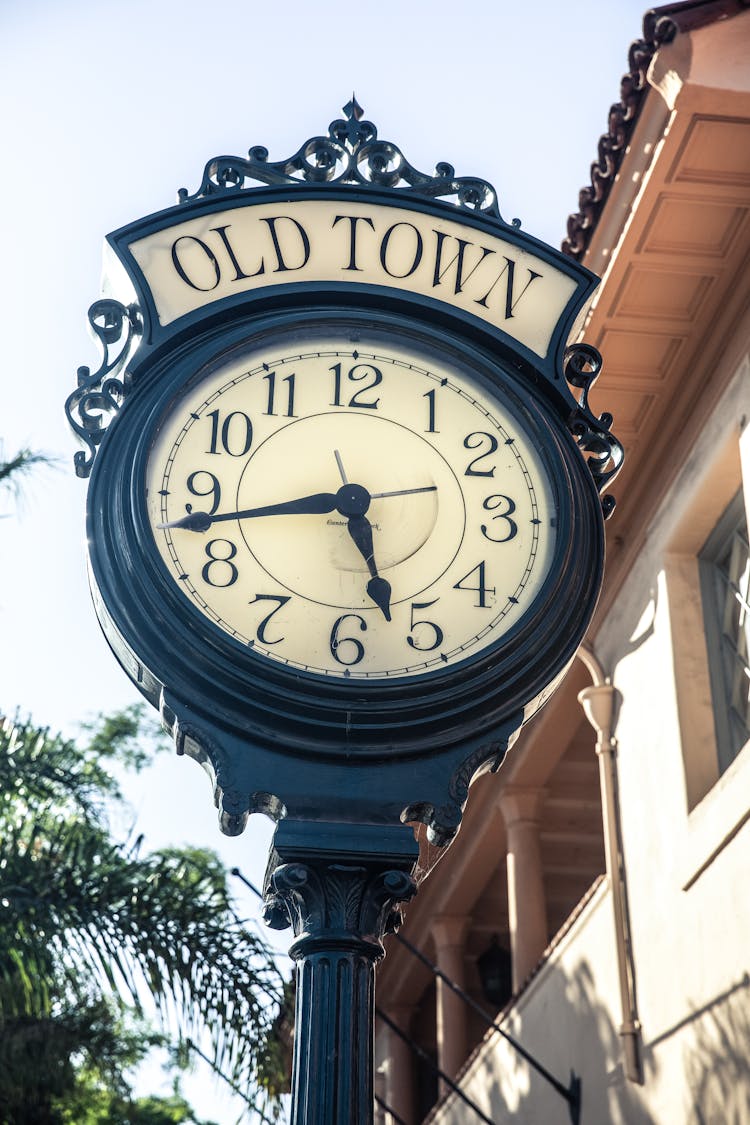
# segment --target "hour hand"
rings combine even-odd
[[[368,567],[371,577],[367,584],[367,592],[369,596],[382,611],[387,621],[391,621],[390,606],[391,587],[387,580],[380,576],[375,563],[372,530],[370,522],[365,515],[351,516],[348,521],[348,529],[353,541],[363,557]]]

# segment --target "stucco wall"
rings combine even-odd
[[[656,1122],[750,1122],[750,746],[746,746],[727,773],[718,778],[709,680],[695,554],[743,479],[747,496],[750,488],[742,435],[750,410],[750,369],[745,358],[650,527],[646,547],[597,638],[597,650],[623,697],[618,726],[620,799],[640,1016],[643,1032],[646,1101]]]
[[[620,1058],[618,994],[613,938],[611,896],[606,879],[525,991],[502,1026],[567,1087],[573,1071],[582,1081],[581,1125],[641,1125],[653,1120],[644,1108],[639,1089],[624,1082]],[[462,1075],[461,1087],[497,1125],[552,1125],[571,1121],[565,1100],[496,1033],[490,1032]],[[434,1113],[435,1125],[466,1125],[474,1117],[470,1108],[453,1094]]]

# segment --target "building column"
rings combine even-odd
[[[414,1079],[416,1063],[416,1056],[409,1044],[386,1025],[385,1030],[387,1037],[387,1059],[385,1077],[385,1099],[390,1109],[408,1125],[412,1125],[415,1115],[415,1089]],[[412,1016],[415,1009],[413,1005],[403,1005],[388,1006],[388,1016],[406,1036],[411,1037],[410,1026]]]
[[[451,989],[438,977],[436,981],[437,1037],[438,1063],[440,1069],[453,1079],[466,1060],[468,1048],[467,1027],[467,1007],[465,1001]],[[437,967],[456,985],[465,989],[464,952],[464,942],[470,919],[464,916],[439,915],[432,919],[431,932],[435,949]],[[448,1087],[441,1080],[440,1087],[441,1095],[447,1093]]]
[[[506,827],[507,839],[507,865],[508,901],[512,959],[513,991],[518,991],[538,961],[548,942],[548,927],[539,835],[539,813],[545,790],[509,787],[501,796],[500,806]]]

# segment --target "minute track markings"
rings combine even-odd
[[[222,419],[229,411],[244,410],[255,420],[255,412],[260,413],[263,409],[267,395],[257,405],[249,396],[255,385],[253,379],[257,380],[260,373],[278,368],[277,383],[283,378],[282,372],[289,372],[295,363],[299,364],[301,369],[298,379],[298,385],[305,394],[308,388],[313,389],[312,402],[316,402],[315,385],[325,374],[320,369],[330,357],[340,357],[344,363],[350,358],[358,360],[362,363],[381,363],[387,379],[389,372],[403,373],[406,380],[402,385],[408,390],[412,387],[415,394],[424,391],[425,387],[440,387],[442,395],[450,392],[457,396],[453,410],[458,411],[460,402],[467,405],[459,408],[470,411],[462,424],[469,428],[481,429],[485,427],[494,434],[513,452],[514,456],[506,460],[497,455],[497,466],[496,471],[500,476],[495,487],[504,494],[509,494],[518,504],[517,515],[520,522],[525,515],[527,531],[523,533],[526,541],[520,543],[522,550],[528,545],[531,549],[525,559],[516,552],[517,562],[512,562],[511,578],[514,571],[517,576],[519,563],[524,569],[518,591],[526,586],[539,564],[539,558],[548,558],[548,550],[540,554],[539,532],[542,526],[552,526],[556,519],[550,520],[548,513],[549,491],[536,492],[542,479],[543,467],[535,453],[528,429],[522,428],[520,435],[520,448],[514,448],[517,444],[517,439],[513,429],[508,427],[507,423],[509,418],[513,421],[513,409],[505,408],[502,400],[493,403],[488,410],[487,400],[483,401],[476,394],[498,394],[493,384],[484,382],[479,377],[475,383],[457,381],[458,376],[448,379],[445,374],[445,367],[428,368],[427,363],[410,362],[401,354],[384,354],[380,348],[358,347],[345,347],[307,349],[303,347],[285,352],[278,348],[263,357],[264,363],[246,364],[238,375],[236,365],[233,378],[224,380],[223,384],[219,386],[219,378],[214,378],[213,390],[206,382],[202,384],[210,393],[205,396],[203,403],[191,412],[192,418],[182,415],[186,420],[181,433],[176,435],[169,457],[169,472],[163,488],[162,522],[178,522],[174,517],[180,514],[180,489],[184,490],[184,482],[174,475],[179,474],[180,478],[186,471],[185,466],[193,448],[193,438],[190,444],[185,444],[188,435],[192,430],[193,425],[200,426],[203,418],[204,425],[207,412],[214,404],[221,401],[229,389],[234,397],[224,398],[222,405]],[[511,594],[503,605],[494,605],[495,612],[490,611],[491,621],[487,627],[478,631],[471,629],[472,636],[460,635],[463,631],[460,619],[453,616],[453,625],[450,618],[446,621],[446,639],[459,642],[445,647],[434,659],[394,664],[387,666],[380,664],[349,669],[348,678],[359,680],[386,678],[397,678],[403,675],[409,675],[417,671],[444,666],[453,656],[472,651],[496,627],[498,623],[520,600],[517,593]],[[236,475],[228,479],[223,472],[217,475],[221,482],[222,500],[220,507],[236,508],[237,514],[244,511],[243,501],[249,508],[260,499],[264,498],[262,493],[247,490],[241,495]],[[190,595],[195,605],[201,607],[214,620],[220,623],[230,636],[243,637],[243,627],[238,621],[228,601],[226,613],[220,608],[216,598],[211,595],[213,606],[209,606],[197,591]],[[412,432],[420,428],[408,413],[409,407],[408,394],[400,393],[392,402],[384,400],[381,405],[385,424],[407,425],[403,428]],[[334,668],[319,667],[320,662],[316,659],[312,660],[301,649],[298,657],[294,651],[287,649],[285,655],[267,652],[268,656],[287,665],[322,674],[330,678],[336,678],[345,674]],[[431,577],[431,584],[423,585],[417,593],[415,587],[397,592],[394,585],[394,615],[397,607],[419,597],[430,598],[440,594],[439,577],[435,577],[434,572],[430,577],[425,571],[425,578]],[[427,443],[442,456],[445,451],[456,460],[448,445],[455,430],[452,425],[446,424],[446,429],[450,432],[444,437],[436,431],[430,431],[430,438],[435,440]],[[373,528],[378,528],[378,537],[375,541],[375,551],[381,570],[387,570],[388,566],[402,566],[401,562],[385,562],[381,560],[381,531],[380,526],[385,518],[379,509],[377,518],[380,523],[373,522]],[[256,560],[252,548],[255,544],[252,540],[250,553],[246,556],[247,564],[252,568],[248,572],[247,582],[259,582],[264,568],[260,562]],[[342,598],[341,611],[348,609],[355,613],[364,613],[373,629],[371,614],[377,612],[376,607],[362,606],[357,600],[351,603]],[[486,494],[477,490],[472,493],[466,488],[461,487],[466,499],[467,515],[471,521],[476,513],[472,511],[472,506]],[[278,426],[278,420],[275,416],[271,425],[259,427],[259,440],[262,445],[270,437],[282,432],[282,428]],[[389,483],[382,487],[382,493],[371,492],[373,502],[383,494],[401,494],[407,496],[411,489],[407,488],[398,489]],[[502,582],[502,575],[496,567],[502,565],[495,560],[494,569],[492,574],[488,571],[487,584],[501,586]],[[315,417],[310,412],[310,402],[295,403],[295,411],[303,415],[302,422]],[[272,409],[275,415],[283,415],[283,405],[286,400],[286,393],[279,399],[279,386],[277,386],[277,402]],[[247,462],[252,460],[257,450],[253,449],[237,468],[240,476],[244,473]],[[466,558],[466,562],[458,561],[462,569],[457,569],[453,572],[456,577],[468,570],[470,560]],[[357,480],[362,479],[372,488],[372,483],[359,476],[361,469],[353,468],[350,472],[351,478]],[[464,366],[461,377],[471,379],[474,375],[470,367]],[[349,446],[343,445],[344,460],[348,467],[350,455]],[[311,478],[309,494],[313,494],[316,487],[320,487],[317,479]],[[199,464],[189,465],[189,472],[203,471],[203,466]],[[180,545],[179,556],[175,555],[173,559],[173,566],[185,553],[185,549]],[[468,541],[470,528],[467,524],[462,540]],[[321,606],[330,605],[330,599],[326,598],[317,602]],[[256,653],[264,651],[262,645],[256,642],[254,648]],[[172,534],[164,528],[164,540],[171,540]],[[540,511],[537,503],[537,496],[545,498]],[[166,541],[164,547],[172,557],[173,551]],[[289,589],[289,585],[281,581],[278,589]],[[226,516],[227,520],[238,518],[227,511]],[[185,579],[185,588],[187,593],[192,583]],[[211,500],[205,502],[197,501],[208,509]],[[294,482],[294,475],[289,475],[284,479]],[[340,413],[346,418],[347,412],[345,407]],[[220,553],[225,553],[230,548],[222,547]],[[479,388],[478,392],[470,393],[475,386]],[[532,457],[527,466],[524,458]],[[186,567],[182,573],[188,574],[190,568]],[[174,537],[179,539],[179,532],[175,530]],[[541,570],[539,574],[544,578],[545,571]],[[487,556],[488,567],[492,560]],[[204,484],[204,478],[200,478],[199,483]],[[502,422],[498,415],[498,410],[502,415]],[[547,542],[553,542],[551,538],[547,536]],[[477,423],[480,418],[487,421]],[[419,488],[425,487],[419,481]],[[501,530],[496,530],[495,534],[499,535]],[[464,550],[459,542],[459,550]],[[383,548],[389,558],[387,548]],[[240,563],[239,555],[235,562]],[[351,448],[357,449],[357,443]],[[223,370],[228,371],[228,364]],[[323,488],[332,486],[324,484]],[[433,588],[434,592],[426,593]],[[403,609],[400,613],[403,620]],[[168,503],[169,511],[165,510]],[[440,361],[445,364],[445,358]],[[201,385],[196,382],[196,388]],[[198,395],[194,395],[193,402]],[[438,618],[442,625],[442,618]]]

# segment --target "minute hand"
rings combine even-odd
[[[203,533],[214,523],[238,519],[253,518],[262,516],[292,514],[327,514],[336,510],[338,499],[335,493],[319,493],[293,500],[255,508],[223,513],[210,514],[203,512],[192,512],[178,520],[157,525],[161,528],[179,528]]]

